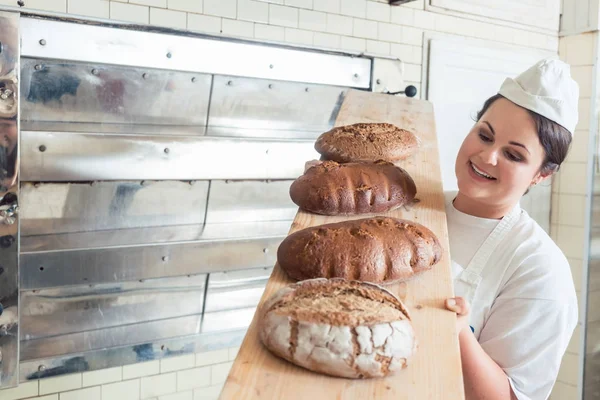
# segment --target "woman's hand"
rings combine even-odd
[[[470,306],[468,302],[462,297],[454,297],[446,300],[446,308],[451,311],[455,312],[457,315],[457,331],[459,334],[465,332],[470,332],[469,320]]]

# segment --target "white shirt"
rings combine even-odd
[[[515,394],[519,400],[540,400],[548,398],[555,382],[562,359],[578,320],[577,298],[569,264],[564,254],[540,226],[523,210],[519,209],[518,219],[511,229],[501,234],[494,250],[484,265],[481,275],[481,280],[471,301],[471,311],[469,320],[478,341],[484,350],[506,373]],[[475,254],[498,224],[499,220],[482,219],[465,214],[455,209],[452,203],[454,194],[447,194],[446,206],[455,291],[455,296],[463,296],[456,280],[457,276],[467,267]]]

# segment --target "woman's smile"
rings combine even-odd
[[[484,169],[479,167],[474,163],[471,161],[469,161],[469,165],[470,167],[469,169],[471,177],[478,181],[485,182],[487,183],[492,181],[496,181],[498,179],[488,173]]]

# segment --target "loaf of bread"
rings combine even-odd
[[[332,161],[326,161],[308,169],[305,173],[294,181],[290,187],[290,196],[293,202],[303,210],[324,215],[343,215],[385,212],[399,207],[413,201],[416,193],[416,187],[412,178],[405,170],[386,161],[346,163],[342,164]]]
[[[404,281],[432,268],[441,258],[442,250],[438,239],[432,231],[422,225],[406,220],[380,216],[326,224],[310,227],[297,231],[287,236],[278,247],[277,258],[279,265],[292,279],[301,280],[316,278],[341,278],[379,283],[388,283]]]
[[[345,378],[361,378],[384,377],[404,368],[417,349],[417,343],[409,314],[400,300],[390,292],[374,284],[340,279],[315,279],[304,281],[284,287],[277,292],[260,307],[259,336],[262,342],[273,354],[314,372]]]
[[[418,150],[418,144],[416,136],[411,132],[388,123],[358,123],[350,125],[336,127],[320,135],[315,142],[315,150],[322,155],[321,159],[341,162],[370,161],[384,160],[392,162],[408,158]]]

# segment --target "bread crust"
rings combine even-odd
[[[301,280],[316,278],[340,278],[377,283],[390,283],[408,280],[430,269],[441,259],[442,249],[439,241],[433,232],[424,226],[411,221],[390,217],[377,216],[309,227],[295,232],[287,236],[278,247],[277,258],[279,265],[292,279]]]
[[[322,215],[345,215],[386,212],[400,207],[413,201],[417,191],[415,183],[411,176],[403,169],[387,161],[379,160],[375,162],[363,162],[341,163],[333,161],[326,161],[309,168],[305,173],[294,181],[290,187],[290,196],[293,202],[303,210]]]
[[[277,292],[260,307],[259,334],[262,343],[275,355],[314,372],[345,378],[364,378],[385,377],[405,368],[417,349],[417,342],[408,312],[402,302],[390,292],[375,284],[341,279],[312,279],[286,286]],[[382,317],[378,320],[371,318],[367,321],[354,318],[356,311],[350,303],[353,297],[357,300],[373,301],[381,307],[386,307],[391,311],[389,317]],[[284,308],[300,300],[314,300],[315,304],[322,297],[327,297],[340,309],[335,312],[324,312],[315,305],[314,310],[308,305],[297,311]]]
[[[335,161],[343,163],[347,162],[384,160],[392,162],[403,160],[415,154],[418,149],[418,141],[415,134],[407,130],[388,123],[357,123],[354,124],[336,127],[320,135],[315,142],[315,150],[322,155],[322,159]]]

